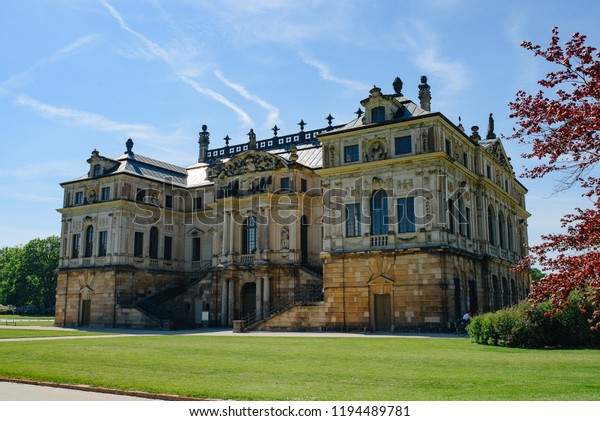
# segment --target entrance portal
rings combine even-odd
[[[374,294],[375,331],[391,331],[391,300],[389,294]]]
[[[82,300],[81,313],[81,318],[80,325],[83,326],[89,326],[90,322],[91,312],[91,300]]]
[[[242,287],[241,296],[241,303],[240,316],[243,318],[252,313],[256,312],[256,283],[252,282],[248,282]]]

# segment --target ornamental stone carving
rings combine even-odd
[[[385,141],[381,139],[375,139],[370,142],[367,146],[366,151],[366,161],[375,161],[387,158],[388,156],[387,146]]]
[[[284,250],[289,250],[289,228],[286,226],[284,226],[281,231],[281,249]]]
[[[279,158],[269,154],[257,153],[252,153],[250,154],[245,154],[235,157],[221,166],[215,168],[217,178],[222,178],[250,173],[276,170],[285,166]]]

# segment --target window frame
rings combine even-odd
[[[409,135],[405,136],[401,136],[394,139],[394,151],[395,155],[403,155],[412,154],[412,137]]]
[[[163,245],[164,245],[163,250],[163,256],[164,260],[172,261],[172,243],[173,237],[169,236],[164,236]]]
[[[246,218],[242,227],[242,254],[252,254],[256,252],[257,246],[257,229],[256,218],[253,216],[249,216],[251,217]]]
[[[83,205],[84,203],[84,192],[82,191],[76,191],[74,197],[74,205]]]
[[[85,233],[84,254],[84,258],[88,258],[92,257],[93,253],[94,231],[93,225],[90,225],[86,228]]]
[[[134,234],[134,248],[133,253],[134,257],[143,258],[144,244],[144,233],[139,231],[135,231]]]
[[[98,234],[98,257],[104,257],[107,255],[108,243],[108,232],[106,231],[99,231]]]
[[[111,188],[109,187],[102,187],[101,190],[101,201],[105,201],[110,200],[111,192]]]
[[[81,239],[81,234],[79,233],[75,233],[77,234],[73,234],[72,238],[71,253],[71,258],[76,259],[80,257]]]
[[[361,205],[360,201],[355,203],[350,203],[345,205],[346,213],[346,237],[361,237]]]
[[[201,238],[198,236],[194,236],[196,237],[192,237],[192,255],[191,257],[193,262],[196,262],[201,261]]]
[[[379,236],[380,235],[387,235],[389,232],[389,218],[388,195],[384,188],[374,191],[371,197],[371,204],[370,208],[371,212],[371,235]],[[378,203],[381,203],[380,207],[376,207]]]
[[[358,143],[353,145],[348,145],[344,146],[344,163],[348,163],[359,162],[360,158],[360,152]]]
[[[385,117],[386,113],[385,106],[378,106],[371,109],[371,123],[382,123],[386,121]]]
[[[153,226],[150,230],[149,241],[149,257],[152,259],[158,259],[159,237],[159,232],[157,227]]]
[[[407,233],[416,231],[415,216],[414,197],[404,197],[397,200],[398,218],[398,233]]]

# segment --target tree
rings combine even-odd
[[[56,290],[56,270],[58,263],[60,244],[60,239],[56,236],[52,236],[45,239],[35,239],[23,246],[4,248],[0,254],[0,303],[18,306],[31,304],[43,309],[54,306]]]
[[[595,48],[586,45],[586,36],[576,32],[562,47],[560,43],[558,27],[552,30],[552,37],[548,48],[544,49],[527,41],[520,44],[526,49],[543,58],[558,69],[549,73],[537,83],[543,88],[534,95],[519,90],[514,101],[509,104],[512,111],[510,117],[516,119],[517,127],[509,138],[531,146],[531,152],[523,154],[523,158],[534,159],[540,162],[525,171],[525,177],[540,178],[552,173],[559,173],[563,176],[560,188],[578,186],[582,188],[591,205],[589,209],[575,209],[574,213],[565,215],[561,220],[565,233],[542,236],[543,243],[531,248],[532,255],[519,264],[522,271],[536,261],[547,275],[533,283],[530,299],[534,304],[549,300],[553,303],[549,316],[561,311],[566,307],[570,293],[577,290],[598,309],[600,309],[600,179],[593,174],[600,157],[600,55]],[[600,329],[600,310],[596,310],[591,316],[591,322],[594,329]]]
[[[539,269],[535,267],[531,268],[531,277],[533,281],[538,281],[542,279],[542,278],[547,275],[544,273]]]

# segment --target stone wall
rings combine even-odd
[[[158,328],[158,324],[134,308],[137,302],[168,288],[178,285],[184,281],[183,274],[162,271],[127,268],[105,268],[60,269],[58,275],[57,285],[55,326],[77,326],[88,325],[94,327]],[[90,307],[86,316],[85,305]]]
[[[324,309],[324,302],[318,305],[306,306],[295,306],[284,312],[264,322],[257,330],[264,331],[275,331],[279,330],[290,331],[312,331],[321,330],[326,327],[327,318]]]
[[[489,271],[500,271],[498,263],[484,263],[484,259],[461,255],[450,249],[440,249],[402,251],[398,250],[325,255],[324,276],[325,306],[328,328],[344,330],[362,329],[392,331],[445,331],[452,328],[465,311],[471,310],[470,305],[477,302],[482,309],[490,306]],[[508,265],[504,265],[503,272],[508,271]]]

